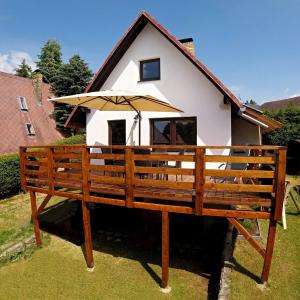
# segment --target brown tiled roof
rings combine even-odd
[[[29,145],[48,144],[63,137],[55,128],[55,121],[49,117],[49,116],[53,110],[53,104],[46,100],[52,97],[49,84],[41,83],[41,102],[38,101],[33,85],[33,80],[16,76],[16,75],[0,72],[0,149],[0,153],[10,153],[17,152],[20,145]],[[17,99],[19,95],[25,97],[28,111],[21,111]],[[25,127],[25,123],[31,123],[36,135],[28,136]]]
[[[272,110],[273,110],[290,106],[300,106],[300,96],[295,97],[286,99],[272,101],[263,103],[260,107],[261,109]]]

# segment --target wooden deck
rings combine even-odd
[[[41,244],[38,216],[53,195],[79,199],[82,203],[86,250],[86,259],[89,267],[93,266],[91,235],[88,202],[102,203],[140,209],[157,210],[162,212],[162,286],[166,287],[168,283],[169,237],[169,213],[194,214],[198,216],[211,216],[226,217],[263,257],[265,261],[261,281],[267,281],[269,273],[277,221],[281,218],[284,190],[286,151],[284,147],[258,146],[239,146],[229,147],[205,146],[103,146],[66,145],[62,146],[37,146],[20,148],[21,180],[23,189],[31,192],[32,215],[35,231],[37,244]],[[270,220],[268,243],[266,249],[262,249],[237,220],[239,218],[261,218]],[[38,209],[36,205],[36,191],[48,195]]]

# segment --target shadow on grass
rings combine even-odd
[[[248,270],[240,264],[238,262],[234,257],[232,260],[232,261],[234,265],[234,269],[238,272],[245,275],[253,280],[260,285],[261,281],[259,277]]]
[[[158,285],[161,281],[160,275],[150,265],[161,265],[161,212],[127,209],[122,207],[91,204],[91,223],[93,243],[93,250],[109,254],[118,257],[123,257],[138,261]],[[201,218],[190,215],[170,214],[170,267],[185,270],[201,276],[208,285],[208,299],[217,299],[221,267],[221,259],[227,222],[220,218]],[[40,216],[40,225],[42,230],[51,233],[82,247],[84,253],[84,240],[81,211],[81,201],[67,200],[45,209]]]

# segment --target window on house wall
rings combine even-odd
[[[153,59],[140,61],[140,81],[146,81],[155,80],[159,80],[160,78],[160,60],[158,57],[157,59]]]
[[[35,132],[33,127],[31,123],[25,123],[25,127],[27,135],[35,135]]]
[[[156,145],[196,145],[197,135],[197,126],[196,117],[183,117],[181,118],[168,118],[152,119],[150,120],[151,140],[151,144]]]
[[[126,145],[126,121],[124,120],[110,120],[109,122],[108,120],[109,132],[109,144],[112,145]]]
[[[27,103],[26,102],[26,98],[22,96],[18,96],[17,98],[19,105],[21,111],[28,111]]]

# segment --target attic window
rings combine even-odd
[[[29,135],[35,135],[35,132],[33,127],[31,123],[25,123],[25,128],[28,136]]]
[[[156,80],[160,80],[160,60],[158,57],[157,59],[153,59],[140,61],[140,81],[147,81]]]
[[[27,103],[26,102],[26,98],[22,96],[18,96],[17,98],[19,105],[21,111],[28,111]]]

